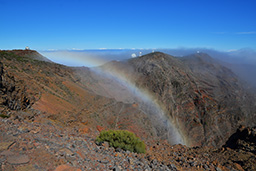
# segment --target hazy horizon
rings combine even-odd
[[[101,65],[112,60],[124,60],[157,51],[169,54],[170,55],[178,57],[200,52],[206,53],[213,57],[223,61],[233,63],[252,64],[256,64],[256,51],[252,49],[245,48],[236,50],[228,51],[221,51],[213,49],[203,48],[168,48],[170,49],[164,48],[160,49],[156,48],[138,49],[132,48],[134,49],[130,49],[92,49],[76,50],[72,49],[68,50],[50,50],[38,51],[43,55],[53,61],[57,63],[63,64],[69,66],[96,66]]]

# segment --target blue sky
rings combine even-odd
[[[74,0],[0,0],[0,49],[10,49],[23,48],[28,45],[33,49],[39,50],[56,49],[73,49],[122,48],[171,48],[186,47],[190,48],[199,47],[213,48],[219,50],[224,50],[247,48],[256,49],[256,0],[203,0],[199,1],[195,0],[135,0]]]

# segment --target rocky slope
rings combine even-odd
[[[253,127],[256,123],[255,116],[255,97],[249,93],[243,86],[236,75],[206,54],[201,53],[181,58],[176,58],[172,56],[157,52],[123,62],[111,62],[101,67],[105,71],[120,75],[127,78],[140,89],[150,93],[153,97],[162,107],[167,115],[183,136],[187,145],[192,146],[201,146],[201,145],[217,147],[223,145],[230,135],[235,132],[238,126],[242,124]],[[108,87],[115,87],[115,91],[118,91],[118,87],[114,85],[111,81],[101,81],[102,87],[111,91]],[[117,96],[113,92],[111,96],[119,100],[124,100]],[[125,98],[121,97],[129,101],[129,97]],[[97,79],[98,82],[103,79]],[[106,85],[111,84],[111,86]]]
[[[36,59],[33,55],[29,56],[35,52],[33,51],[26,50],[19,53],[16,51],[0,51],[0,64],[1,78],[0,82],[1,100],[1,114],[6,117],[10,116],[14,116],[22,120],[28,118],[32,118],[43,113],[44,116],[59,122],[64,125],[71,126],[75,126],[92,133],[98,129],[99,127],[111,129],[125,129],[138,133],[136,134],[142,137],[152,139],[151,135],[155,136],[155,132],[152,127],[147,115],[138,109],[136,105],[119,102],[113,99],[97,95],[87,88],[94,84],[88,81],[81,83],[80,79],[77,75],[74,68],[67,67],[59,64],[51,63]]]
[[[138,154],[112,148],[106,143],[101,146],[97,146],[95,142],[95,137],[80,131],[76,128],[61,125],[53,120],[38,116],[33,122],[30,120],[21,121],[13,119],[0,119],[0,170],[7,171],[16,170],[18,171],[31,170],[35,171],[48,170],[62,171],[66,169],[73,170],[146,170],[169,170],[173,171],[180,170],[212,170],[221,171],[236,170],[243,171],[245,170],[252,171],[256,169],[255,141],[251,143],[250,139],[255,139],[256,132],[255,129],[245,128],[240,128],[239,133],[242,132],[242,138],[234,134],[236,138],[235,145],[230,148],[229,143],[220,149],[200,147],[191,148],[181,145],[176,145],[172,146],[165,141],[160,141],[152,142],[147,144],[147,154]]]
[[[178,170],[256,170],[255,159],[255,128],[240,127],[235,134],[235,130],[241,122],[248,126],[256,120],[248,120],[253,114],[249,113],[253,106],[245,92],[234,75],[217,63],[211,68],[212,60],[207,65],[208,70],[206,75],[199,75],[206,62],[194,62],[194,56],[185,58],[182,60],[160,53],[151,54],[124,62],[112,62],[101,67],[100,73],[84,67],[78,68],[72,68],[46,61],[42,58],[34,57],[35,51],[27,50],[23,51],[0,51],[0,166],[0,170],[66,170]],[[112,148],[105,142],[102,147],[95,144],[95,139],[102,129],[126,129],[135,133],[144,140],[147,145],[147,154],[140,154],[133,153]],[[190,142],[189,145],[205,145],[191,148],[184,145],[170,145],[166,137],[168,133],[165,125],[156,126],[165,121],[157,119],[158,115],[154,116],[154,112],[158,112],[138,96],[138,92],[122,83],[118,75],[125,76],[130,80],[130,86],[134,84],[145,93],[151,93],[155,103],[159,103],[167,115]],[[103,74],[102,72],[118,72],[119,75]],[[242,111],[240,116],[237,111],[238,107]],[[220,101],[229,98],[226,102]],[[216,148],[208,148],[213,145]],[[231,118],[230,112],[234,113]],[[229,130],[220,130],[226,128]]]
[[[18,56],[22,57],[23,60],[35,60],[39,61],[52,62],[52,61],[45,57],[41,55],[41,54],[34,50],[12,50],[8,52],[14,53],[12,54]]]

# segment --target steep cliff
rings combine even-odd
[[[153,98],[157,101],[164,111],[167,116],[183,136],[187,145],[194,146],[198,145],[217,146],[223,145],[229,136],[236,130],[239,125],[243,124],[247,126],[252,126],[256,124],[255,117],[255,97],[244,88],[236,75],[206,54],[201,53],[188,56],[181,58],[177,58],[163,53],[157,52],[123,62],[111,62],[103,66],[103,70],[114,73],[127,78],[140,89],[146,91],[151,94]],[[113,98],[122,100],[117,96]]]

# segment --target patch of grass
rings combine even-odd
[[[96,142],[101,143],[105,141],[108,142],[110,146],[115,148],[119,148],[133,152],[140,153],[145,153],[146,151],[146,147],[145,143],[138,138],[134,133],[124,130],[110,130],[106,131],[102,131],[98,137],[97,136]]]

